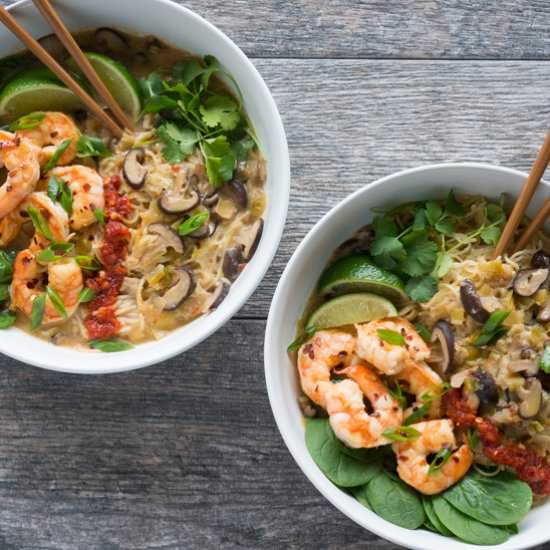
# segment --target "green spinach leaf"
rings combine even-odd
[[[436,514],[433,505],[432,501],[432,497],[426,495],[422,495],[422,503],[427,517],[439,533],[445,536],[453,536],[453,533],[444,525]]]

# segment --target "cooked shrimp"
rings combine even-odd
[[[40,148],[39,160],[42,167],[47,163],[54,154],[59,146],[67,139],[71,140],[71,144],[66,149],[58,160],[57,165],[65,165],[71,162],[76,156],[76,145],[80,136],[80,132],[72,119],[68,116],[60,112],[44,112],[44,118],[39,125],[33,128],[20,130],[16,133],[19,137],[23,137],[29,140]]]
[[[410,363],[394,377],[397,381],[406,385],[405,392],[416,395],[416,399],[410,408],[405,411],[405,418],[423,406],[429,403],[431,403],[424,417],[420,420],[429,418],[432,419],[441,417],[441,399],[443,391],[443,381],[439,375],[424,363]]]
[[[32,192],[35,188],[40,176],[40,168],[38,160],[38,151],[29,141],[19,138],[8,132],[0,131],[0,166],[5,167],[8,173],[6,181],[0,188],[0,218],[5,217],[16,208],[26,196]]]
[[[302,388],[305,394],[318,405],[325,407],[324,395],[327,389],[331,387],[330,374],[332,369],[348,365],[352,359],[355,349],[356,342],[354,337],[346,332],[335,331],[318,331],[306,344],[302,346],[298,353],[298,369]]]
[[[0,220],[0,247],[5,247],[13,241],[18,236],[21,229],[26,220],[26,218],[22,216],[20,208],[16,208]]]
[[[390,428],[401,425],[403,415],[399,404],[391,395],[380,379],[375,370],[363,364],[354,364],[347,368],[338,370],[338,374],[344,374],[350,378],[334,384],[325,393],[326,405],[330,424],[336,436],[348,446],[354,448],[362,448],[375,447],[391,443],[388,439],[383,436],[383,432]],[[365,408],[364,397],[368,399],[373,410],[372,414],[368,413]]]
[[[42,320],[42,326],[47,326],[61,322],[72,316],[79,305],[79,295],[83,287],[83,276],[80,268],[74,259],[68,258],[49,263],[47,268],[43,268],[38,262],[34,253],[27,249],[18,253],[14,263],[12,284],[10,288],[12,305],[20,310],[28,317],[32,317],[33,304],[37,297],[46,290],[42,287],[43,276],[47,273],[49,287],[58,293],[66,310],[66,318],[55,308],[49,297],[46,298],[44,312]]]
[[[453,423],[449,418],[418,423],[410,426],[419,432],[420,436],[415,441],[397,442],[393,443],[393,449],[397,457],[397,472],[402,480],[422,493],[430,495],[440,493],[458,481],[466,474],[473,462],[473,454],[468,445],[463,443],[458,449],[453,431]],[[431,472],[428,457],[437,453],[443,449],[447,449],[452,452],[443,465]]]
[[[103,181],[100,175],[94,170],[85,166],[76,165],[54,168],[49,174],[59,177],[66,182],[72,194],[72,213],[70,217],[70,224],[72,229],[76,231],[85,227],[91,225],[97,221],[94,213],[95,209],[104,209],[104,194]]]
[[[364,324],[356,325],[357,333],[357,355],[375,367],[381,372],[388,375],[396,374],[412,361],[422,361],[428,358],[430,354],[429,348],[410,322],[404,319],[396,318],[381,319]],[[379,336],[378,330],[386,330],[399,333],[405,341],[404,345],[390,344]]]
[[[46,221],[52,235],[55,242],[66,242],[69,236],[69,219],[67,213],[60,204],[54,202],[43,192],[33,192],[23,204],[24,209],[31,205],[40,212]],[[36,252],[48,246],[48,239],[37,230],[33,237],[30,247],[31,251]]]

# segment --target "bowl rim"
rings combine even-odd
[[[277,105],[266,83],[253,63],[239,47],[222,31],[213,24],[187,7],[168,0],[148,0],[175,12],[179,12],[189,25],[195,23],[222,41],[235,59],[235,63],[243,66],[257,90],[257,94],[264,102],[264,110],[269,121],[273,141],[279,151],[280,161],[277,165],[277,187],[282,188],[277,200],[276,213],[269,219],[271,238],[260,242],[258,251],[264,251],[263,258],[257,253],[254,259],[254,277],[246,287],[239,287],[239,296],[231,307],[224,310],[222,305],[213,313],[200,316],[195,321],[216,315],[215,319],[201,327],[202,331],[191,336],[187,335],[181,345],[171,348],[161,345],[165,338],[155,341],[136,345],[134,349],[118,354],[108,354],[111,359],[113,355],[128,357],[125,361],[119,360],[115,366],[106,365],[105,354],[91,354],[72,350],[72,360],[93,355],[100,358],[93,367],[72,366],[67,358],[61,366],[54,363],[58,348],[51,346],[51,352],[42,357],[35,353],[30,359],[23,349],[16,346],[0,350],[5,355],[27,364],[53,371],[76,374],[108,374],[128,371],[156,364],[188,351],[206,339],[228,322],[242,307],[257,289],[272,263],[280,244],[287,219],[291,179],[290,158],[285,130]],[[33,6],[32,0],[19,0],[6,8],[10,11]],[[143,350],[145,346],[156,346],[155,354],[140,354],[139,349]],[[172,331],[174,333],[183,330],[193,323],[189,323]]]
[[[483,162],[445,162],[424,165],[399,171],[383,177],[361,187],[344,198],[319,219],[298,245],[284,269],[274,293],[266,325],[264,344],[264,373],[270,405],[278,430],[289,452],[304,475],[326,500],[360,527],[367,530],[388,541],[417,550],[426,550],[426,546],[411,540],[414,535],[414,530],[404,529],[376,516],[383,524],[374,526],[367,514],[361,522],[343,501],[334,497],[333,490],[340,493],[340,489],[334,485],[319,470],[320,474],[308,464],[301,450],[295,447],[289,434],[284,427],[285,419],[289,414],[278,403],[275,393],[277,362],[271,359],[277,356],[276,340],[271,336],[275,331],[276,311],[282,296],[288,286],[287,280],[300,262],[303,253],[329,220],[338,216],[351,203],[372,188],[391,183],[391,181],[422,172],[430,172],[453,169],[479,169],[525,178],[529,175],[523,171]],[[550,537],[550,532],[545,540],[536,540],[520,546],[505,546],[509,549],[523,550],[548,541]],[[482,547],[455,540],[463,550],[481,548]],[[400,529],[406,531],[411,538],[406,539],[399,533]],[[430,550],[439,550],[441,546],[431,545]],[[485,546],[485,547],[498,549],[504,546]],[[549,186],[543,179],[540,184]],[[439,544],[444,543],[443,536]]]

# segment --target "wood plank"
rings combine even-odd
[[[44,548],[60,550],[86,549],[189,548],[266,548],[313,549],[334,547],[383,549],[396,548],[359,528],[323,500],[294,463],[276,430],[265,392],[262,353],[263,321],[234,321],[194,351],[149,369],[105,377],[77,377],[41,371],[0,357],[0,415],[2,430],[0,441],[0,545],[1,549]],[[227,351],[222,362],[219,356],[221,348]]]
[[[550,85],[550,64],[546,62],[400,61],[342,60],[255,60],[256,64],[274,95],[285,123],[292,159],[292,189],[288,222],[279,253],[264,282],[239,315],[262,317],[266,315],[273,291],[285,265],[299,242],[322,215],[353,191],[381,177],[400,170],[430,163],[450,161],[485,161],[527,171],[545,135],[550,119],[548,92]]]

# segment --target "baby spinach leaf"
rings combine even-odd
[[[89,342],[89,346],[94,349],[107,353],[124,351],[134,348],[130,343],[120,340],[114,339],[108,340],[93,340]]]
[[[432,498],[426,495],[422,495],[422,502],[426,516],[439,533],[445,536],[453,536],[453,533],[444,525],[436,514],[432,502]]]
[[[422,503],[419,494],[396,477],[383,470],[369,482],[366,488],[366,494],[368,502],[375,513],[384,519],[396,525],[406,528],[415,529],[421,526],[425,522],[426,517]]]
[[[66,139],[59,145],[52,156],[45,165],[43,169],[44,173],[48,173],[50,171],[58,165],[59,161],[64,153],[72,143],[72,139]]]
[[[366,484],[361,486],[357,487],[351,489],[351,493],[358,502],[368,509],[372,511],[372,507],[370,505],[368,501],[367,494],[367,488],[368,484]]]
[[[344,445],[337,439],[332,430],[327,419],[307,419],[306,426],[306,445],[314,461],[324,474],[335,484],[342,487],[354,487],[362,485],[370,481],[380,470],[380,461],[367,462],[355,459],[343,450]]]
[[[9,288],[10,290],[10,288],[9,284],[0,284],[0,302],[5,301],[9,298],[10,294]]]
[[[377,334],[380,339],[392,345],[403,346],[405,345],[405,340],[401,333],[393,330],[383,329],[378,329]]]
[[[16,314],[13,312],[7,310],[3,310],[5,311],[0,312],[0,330],[4,330],[9,328],[14,325],[14,324],[16,320]]]
[[[441,495],[436,495],[432,500],[434,510],[441,523],[456,536],[462,540],[471,544],[486,545],[495,545],[500,544],[508,540],[510,533],[506,528],[488,525],[478,521],[456,509]]]
[[[507,472],[502,472],[495,476],[491,477],[484,476],[476,472],[471,472],[443,494],[444,498],[453,506],[465,514],[481,522],[491,525],[503,526],[517,523],[527,514],[532,504],[532,492],[528,484],[519,480],[513,475]]]

